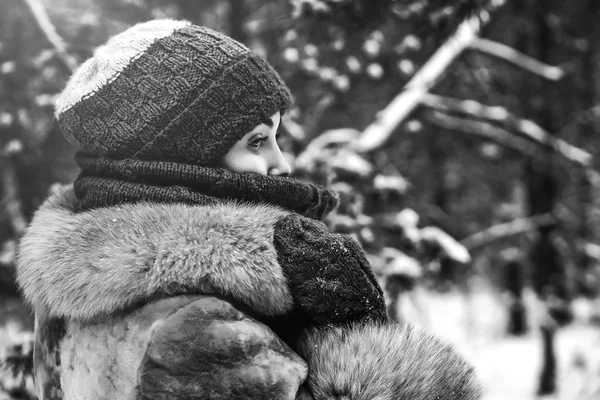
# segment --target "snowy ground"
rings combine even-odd
[[[542,360],[541,339],[537,328],[539,319],[537,303],[535,297],[529,293],[525,296],[527,308],[530,313],[529,323],[532,328],[526,336],[512,337],[505,334],[507,316],[501,297],[488,290],[479,290],[466,297],[455,293],[445,294],[422,293],[422,312],[417,313],[414,308],[407,306],[404,310],[411,320],[454,344],[474,365],[484,387],[484,400],[526,400],[539,399],[535,394]],[[576,307],[577,322],[558,331],[556,344],[559,373],[558,377],[559,393],[554,396],[545,396],[544,400],[600,400],[600,327],[591,325],[588,320],[591,313],[590,304],[585,302],[577,302]],[[429,318],[421,318],[424,313]]]

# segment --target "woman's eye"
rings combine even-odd
[[[255,150],[259,149],[262,145],[268,138],[266,137],[264,138],[258,138],[254,140],[249,143],[249,147]]]

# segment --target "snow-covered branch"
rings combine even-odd
[[[484,230],[469,236],[460,241],[461,244],[470,250],[481,247],[499,239],[515,235],[521,233],[533,230],[539,227],[549,225],[556,222],[556,218],[551,214],[541,214],[536,216],[520,218],[513,220],[513,221],[492,226]]]
[[[428,92],[455,59],[468,49],[476,50],[507,61],[521,68],[550,80],[557,81],[565,77],[565,72],[562,68],[545,64],[504,44],[479,37],[480,30],[487,19],[474,16],[461,24],[456,33],[443,44],[413,77],[407,84],[402,92],[393,99],[391,103],[378,113],[374,122],[367,127],[353,145],[357,151],[366,152],[374,150],[382,146],[389,138],[396,127],[406,120],[409,115],[422,103],[432,100]],[[559,139],[554,138],[532,121],[515,118],[511,120],[512,127],[533,140],[552,146],[555,150],[572,161],[585,165],[591,161],[591,156],[585,151],[578,149]],[[486,109],[479,107],[479,112],[489,112],[487,119],[497,120],[499,114],[509,115],[505,110],[498,107]]]
[[[73,57],[68,54],[67,47],[64,41],[57,32],[55,27],[51,21],[43,5],[40,0],[23,0],[30,10],[36,22],[48,41],[52,46],[54,48],[59,59],[67,70],[73,71],[77,64]]]
[[[589,166],[592,161],[592,155],[586,151],[574,146],[563,140],[552,135],[534,122],[530,120],[517,118],[503,107],[497,106],[488,106],[472,100],[463,100],[440,96],[427,93],[422,97],[422,104],[434,109],[445,112],[454,112],[464,114],[467,116],[498,122],[511,131],[515,131],[529,139],[552,149],[570,161],[585,166]]]
[[[459,132],[472,134],[493,141],[506,147],[508,147],[530,156],[538,156],[540,152],[538,145],[524,138],[517,136],[506,130],[486,122],[452,116],[440,112],[434,111],[426,114],[426,119],[431,123],[442,128]]]
[[[555,81],[562,79],[565,75],[565,71],[560,67],[548,65],[518,51],[511,47],[501,43],[479,37],[469,43],[470,48],[481,52],[504,60],[532,73],[540,76],[548,80]]]
[[[422,67],[407,84],[402,92],[385,108],[378,113],[374,122],[366,128],[358,139],[353,145],[357,151],[364,152],[375,150],[384,144],[397,126],[403,122],[420,103],[422,98],[447,69],[450,65],[477,37],[484,22],[479,17],[474,16],[462,23],[455,34],[444,43]]]

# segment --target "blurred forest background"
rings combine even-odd
[[[0,359],[5,360],[0,373],[0,399],[34,398],[29,380],[32,321],[20,299],[13,278],[16,243],[53,183],[71,183],[78,173],[71,148],[63,138],[53,118],[53,102],[73,69],[109,37],[138,22],[156,18],[181,18],[225,32],[268,59],[283,76],[297,100],[282,122],[282,145],[298,177],[329,186],[341,193],[342,205],[328,221],[333,230],[354,236],[364,247],[388,297],[388,312],[393,319],[417,323],[451,341],[477,366],[488,399],[530,399],[540,395],[558,399],[600,399],[600,313],[597,300],[600,289],[600,163],[600,3],[596,0],[147,0],[0,0],[0,327]]]

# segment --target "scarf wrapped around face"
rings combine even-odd
[[[267,176],[254,173],[238,173],[218,168],[168,162],[153,162],[137,160],[114,160],[87,156],[79,152],[75,159],[83,171],[75,182],[75,189],[78,199],[77,210],[81,211],[126,203],[134,203],[142,201],[207,205],[229,200],[259,204],[264,203],[277,206],[310,218],[320,220],[335,208],[339,199],[333,192],[317,186],[290,178],[277,176]]]

